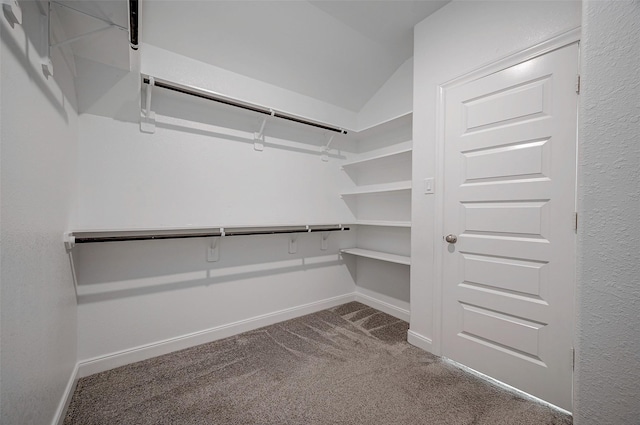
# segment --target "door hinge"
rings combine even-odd
[[[576,82],[575,89],[577,94],[580,94],[581,84],[581,77],[579,73],[576,77]]]
[[[578,214],[576,211],[574,214],[574,230],[577,231],[578,229]]]

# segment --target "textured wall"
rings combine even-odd
[[[579,209],[580,214],[579,237],[577,370],[575,383],[576,424],[631,424],[640,421],[640,223],[640,27],[640,1],[586,1],[584,5],[583,21],[582,72],[583,85],[580,110]]]
[[[74,87],[71,73],[56,52],[53,59],[55,78],[44,79],[37,49],[41,46],[39,13],[35,2],[20,2],[23,9],[23,25],[11,28],[2,13],[1,82],[2,87],[1,174],[2,203],[1,208],[1,351],[1,424],[6,425],[46,424],[51,422],[62,399],[76,362],[76,303],[70,266],[62,241],[71,209],[77,130]]]

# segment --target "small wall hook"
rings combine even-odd
[[[289,239],[289,254],[293,254],[297,252],[297,235],[294,235],[292,234]]]
[[[324,232],[321,236],[321,250],[323,250],[323,251],[328,249],[328,238],[330,234],[328,232]]]

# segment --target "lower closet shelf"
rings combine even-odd
[[[410,265],[410,256],[405,256],[376,251],[358,248],[350,248],[348,249],[341,249],[340,252],[344,254],[349,254],[364,257],[385,261],[395,263],[406,265]]]

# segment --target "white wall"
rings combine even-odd
[[[95,360],[87,371],[93,372],[221,337],[270,323],[261,319],[247,324],[248,320],[351,294],[354,290],[354,268],[350,268],[338,257],[338,248],[353,246],[353,234],[331,234],[327,251],[320,250],[320,234],[298,236],[298,253],[288,254],[288,235],[226,237],[220,241],[220,261],[206,262],[206,251],[212,240],[199,239],[109,243],[78,246],[75,252],[80,295],[78,313],[79,361]],[[323,304],[310,308],[314,310],[329,307]],[[118,353],[123,354],[118,358],[103,358]],[[337,304],[351,300],[343,297]],[[276,322],[288,317],[276,317]],[[301,309],[306,314],[311,310]]]
[[[413,58],[410,58],[399,67],[385,83],[363,107],[358,113],[358,130],[361,131],[411,112],[413,108]]]
[[[157,77],[201,88],[249,102],[269,107],[281,112],[289,113],[318,121],[327,123],[350,130],[357,130],[357,114],[352,111],[285,89],[174,53],[170,51],[145,43],[141,48],[141,72]]]
[[[436,163],[436,113],[437,89],[439,85],[473,70],[580,25],[581,2],[551,2],[521,1],[515,2],[453,1],[416,26],[414,47],[413,172],[413,185],[417,188],[426,177],[435,177]],[[435,211],[441,207],[435,203],[434,196],[413,191],[412,209],[411,330],[426,339],[434,338],[434,286],[437,282],[434,272],[434,255],[436,249],[441,249],[441,234],[434,224]],[[437,339],[433,348],[438,353]]]
[[[575,389],[576,410],[574,424],[636,424],[640,415],[640,381],[637,376],[640,369],[640,288],[638,284],[640,273],[640,130],[640,63],[637,55],[640,42],[640,1],[586,1],[583,6],[582,87],[580,102],[579,215],[579,244],[577,350]]]
[[[274,119],[267,121],[264,151],[254,151],[253,133],[259,129],[261,118],[252,113],[160,89],[154,89],[152,105],[158,119],[155,134],[142,133],[138,123],[130,122],[117,112],[129,107],[130,99],[122,99],[122,108],[115,105],[121,82],[131,79],[117,75],[111,88],[90,93],[101,114],[114,116],[81,115],[79,127],[78,172],[78,215],[73,227],[95,229],[290,224],[335,224],[352,222],[355,217],[339,196],[341,188],[352,183],[339,171],[340,163],[351,156],[356,144],[336,139],[328,163],[321,160],[322,145],[326,144],[325,132],[306,126]],[[203,239],[96,244],[75,247],[74,256],[79,287],[78,328],[78,357],[85,374],[184,346],[220,337],[220,330],[261,316],[311,305],[354,293],[355,267],[338,256],[339,248],[355,246],[355,232],[329,235],[329,249],[321,251],[320,234],[299,235],[297,253],[289,255],[287,235],[223,238],[219,262],[206,262],[206,251],[211,241]],[[231,96],[247,99],[248,79],[145,45],[142,54],[142,72],[219,91]],[[305,111],[313,105],[298,95],[285,96],[275,88],[263,86],[253,94],[272,95],[270,106]],[[329,110],[317,105],[315,111],[303,114],[321,119]],[[91,69],[98,65],[79,63],[79,72],[86,66]],[[81,88],[89,87],[90,77],[81,81]],[[111,359],[104,358],[117,353],[121,354]]]
[[[305,224],[352,221],[352,215],[337,194],[344,181],[339,172],[340,155],[333,155],[329,162],[320,161],[320,153],[324,138],[323,134],[298,129],[292,133],[280,123],[267,124],[264,152],[254,151],[252,131],[257,131],[258,121],[251,117],[245,119],[234,110],[230,111],[216,108],[214,103],[178,95],[164,97],[159,93],[154,102],[159,106],[155,111],[169,114],[158,117],[158,127],[155,134],[140,133],[139,125],[91,115],[83,115],[80,120],[79,175],[79,205],[76,226],[82,228],[118,228],[204,226],[254,224]],[[277,130],[284,139],[271,136]],[[160,106],[164,99],[166,108]]]
[[[75,108],[75,93],[71,74],[55,50],[53,59],[55,78],[45,79],[42,74],[38,51],[43,49],[40,42],[39,14],[35,2],[20,2],[23,9],[23,26],[10,27],[2,13],[1,82],[2,89],[1,170],[1,301],[1,422],[8,425],[39,424],[51,423],[62,400],[76,363],[76,303],[69,261],[62,242],[62,234],[67,227],[72,208],[77,132],[77,114]]]

